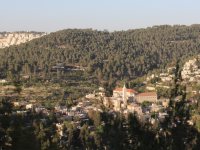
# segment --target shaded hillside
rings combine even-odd
[[[125,79],[134,78],[145,74],[153,69],[166,67],[164,66],[174,61],[178,58],[185,58],[189,56],[192,56],[200,52],[200,25],[184,26],[172,26],[164,25],[162,26],[155,26],[151,28],[114,32],[99,31],[88,29],[69,29],[56,32],[43,37],[18,46],[14,46],[0,50],[0,64],[1,76],[11,73],[12,74],[22,74],[43,72],[48,73],[52,67],[59,63],[66,65],[76,65],[86,67],[87,73],[92,74],[101,80]]]

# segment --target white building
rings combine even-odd
[[[120,111],[122,107],[123,108],[127,108],[127,104],[128,100],[134,99],[135,95],[137,92],[135,90],[131,89],[127,89],[125,85],[124,84],[123,88],[117,88],[113,90],[113,96],[111,97],[104,97],[103,103],[106,107],[110,107],[114,109],[116,111]]]
[[[26,109],[32,109],[33,108],[33,104],[27,104],[26,107]]]

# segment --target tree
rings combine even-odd
[[[80,138],[82,142],[84,148],[86,148],[86,149],[90,147],[89,145],[90,139],[89,140],[90,136],[89,133],[88,126],[84,124],[81,129],[80,134]]]

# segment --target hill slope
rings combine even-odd
[[[87,72],[95,76],[100,80],[104,79],[105,80],[122,79],[126,78],[129,79],[144,75],[149,71],[153,69],[165,67],[167,64],[179,59],[186,58],[198,54],[200,51],[200,25],[184,26],[172,26],[165,25],[161,26],[155,26],[151,28],[115,32],[109,33],[110,32],[99,31],[88,29],[81,30],[77,29],[71,29],[59,31],[39,38],[18,46],[14,46],[0,50],[0,58],[1,56],[0,64],[1,76],[5,76],[6,72],[10,71],[11,73],[16,74],[28,72],[32,73],[43,72],[49,72],[53,66],[54,66],[58,63],[62,63],[64,65],[77,65],[87,67]]]
[[[18,44],[24,43],[33,39],[38,38],[45,35],[45,33],[41,32],[0,32],[0,48],[3,48],[8,47],[12,45],[20,45]]]

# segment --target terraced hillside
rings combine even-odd
[[[15,75],[26,74],[47,74],[52,71],[53,67],[57,66],[61,69],[67,66],[79,66],[79,68],[85,68],[85,71],[92,76],[98,78],[99,81],[109,81],[110,84],[118,80],[127,80],[142,76],[154,69],[164,68],[170,63],[179,59],[183,59],[200,53],[200,25],[183,26],[174,26],[164,25],[162,26],[156,26],[149,28],[115,32],[99,31],[88,29],[70,29],[59,31],[21,45],[7,48],[1,50],[0,53],[1,60],[0,61],[0,77],[5,77],[11,74]]]

